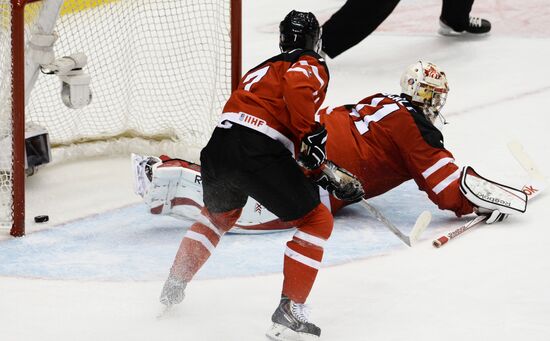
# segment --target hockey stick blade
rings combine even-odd
[[[420,236],[425,230],[431,221],[432,217],[432,214],[428,211],[423,211],[418,217],[412,230],[411,230],[409,238],[411,243],[411,247],[413,245],[419,240]]]
[[[522,144],[515,140],[508,142],[507,146],[509,150],[512,155],[520,165],[527,173],[530,178],[538,183],[540,189],[544,188],[548,185],[548,181],[542,174],[532,159],[525,151]]]
[[[429,223],[431,219],[431,213],[427,211],[423,212],[417,219],[410,236],[408,236],[403,233],[392,223],[375,207],[368,203],[366,199],[362,199],[361,203],[369,212],[373,216],[379,221],[381,222],[404,243],[408,246],[411,247],[414,242],[418,239],[420,235],[425,229]]]

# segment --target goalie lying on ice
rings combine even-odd
[[[401,79],[402,95],[393,95],[380,93],[364,98],[356,104],[321,109],[318,114],[320,122],[324,124],[330,137],[326,146],[327,158],[358,177],[363,186],[366,199],[380,195],[411,179],[417,184],[440,209],[452,211],[458,216],[474,213],[490,215],[486,222],[491,223],[503,220],[509,214],[525,212],[527,198],[521,191],[497,184],[480,176],[470,167],[461,168],[457,165],[451,152],[444,148],[442,132],[435,126],[445,121],[440,112],[447,98],[448,88],[446,74],[430,62],[417,62],[407,68]],[[200,179],[200,166],[181,160],[174,160],[164,156],[157,158],[134,156],[136,180],[136,192],[141,195],[154,214],[169,214],[177,216],[193,216],[199,213],[202,203]],[[289,228],[292,223],[284,223],[250,197],[237,224],[237,231],[266,231]],[[319,186],[321,201],[334,213],[350,203],[338,199]]]

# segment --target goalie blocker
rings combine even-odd
[[[477,215],[485,215],[489,217],[484,221],[488,224],[504,220],[509,214],[524,213],[527,207],[527,194],[518,189],[494,182],[481,176],[470,167],[466,167],[462,173],[460,185],[460,189],[463,194],[476,208]]]

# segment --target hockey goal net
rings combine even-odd
[[[174,153],[191,148],[199,148],[205,144],[223,105],[240,76],[240,0],[16,0],[0,0],[0,225],[11,226],[11,235],[24,235],[25,125],[36,124],[47,130],[52,148],[52,158],[55,162],[78,156],[107,153]],[[60,98],[61,83],[59,77],[43,74],[43,68],[38,68],[36,82],[29,78],[33,70],[29,47],[32,35],[54,30],[58,38],[52,46],[57,58],[81,52],[87,55],[87,65],[83,68],[91,78],[92,101],[81,109],[69,109]]]

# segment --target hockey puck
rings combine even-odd
[[[49,216],[47,215],[39,215],[34,217],[34,221],[37,223],[43,223],[48,221],[49,220]]]

